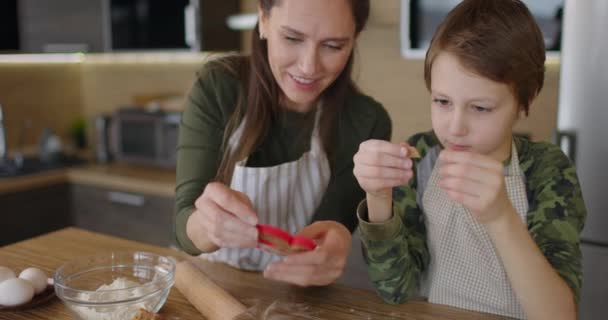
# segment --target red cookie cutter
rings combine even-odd
[[[298,236],[293,236],[286,231],[276,227],[268,225],[261,225],[259,223],[256,227],[258,231],[258,246],[263,249],[267,250],[276,254],[285,256],[290,254],[312,250],[316,248],[315,242],[309,238]]]

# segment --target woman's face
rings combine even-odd
[[[501,162],[507,159],[511,151],[512,129],[518,118],[520,108],[509,86],[503,83],[496,82],[478,75],[468,70],[460,62],[456,56],[445,52],[439,54],[434,60],[431,72],[432,124],[435,133],[444,147],[448,149],[463,151],[472,151],[489,156],[496,160]]]
[[[260,10],[260,32],[267,41],[269,63],[272,73],[283,93],[281,103],[289,109],[301,112],[309,111],[323,91],[330,86],[343,70],[351,54],[355,40],[355,24],[351,7],[348,0],[282,0],[266,14]]]

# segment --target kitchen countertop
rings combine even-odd
[[[304,288],[297,287],[264,279],[259,273],[241,271],[222,264],[217,264],[195,259],[196,265],[214,281],[247,306],[261,313],[266,305],[287,309],[290,313],[299,312],[303,318],[312,319],[428,319],[503,319],[503,318],[430,303],[418,300],[399,305],[390,305],[382,302],[374,292],[335,285],[326,287]],[[192,258],[174,250],[135,242],[73,228],[68,228],[0,248],[0,264],[19,270],[32,266],[37,266],[49,274],[64,263],[80,256],[113,251],[128,251],[137,250],[172,256],[178,259]],[[0,311],[0,320],[42,319],[66,320],[73,319],[59,299],[54,298],[49,302],[32,309],[19,312]],[[175,320],[188,319],[200,319],[201,315],[174,286],[160,314]]]
[[[74,183],[91,185],[95,186],[119,189],[125,191],[144,193],[152,195],[173,197],[175,188],[175,174],[174,170],[124,164],[114,163],[112,164],[102,165],[94,164],[70,168],[51,170],[34,174],[16,177],[0,179],[0,194],[22,191],[35,188],[49,186],[60,183]]]

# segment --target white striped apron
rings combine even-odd
[[[423,205],[425,210],[427,231],[427,240],[431,257],[429,268],[424,280],[421,294],[428,297],[429,302],[454,306],[461,308],[517,318],[525,318],[524,314],[511,287],[506,272],[489,236],[482,225],[474,218],[469,210],[450,199],[445,191],[438,187],[438,170],[440,163],[436,162],[423,197]],[[525,177],[520,169],[518,157],[514,141],[512,147],[510,164],[505,168],[505,182],[508,196],[524,224],[528,209],[528,202],[526,194]]]
[[[243,192],[249,197],[258,216],[259,223],[276,226],[295,234],[310,223],[314,214],[322,199],[330,179],[331,174],[328,159],[323,149],[319,133],[319,119],[322,111],[319,103],[315,116],[315,121],[310,144],[310,151],[304,153],[298,160],[269,167],[246,167],[247,158],[236,163],[230,186],[233,190]],[[212,253],[200,255],[205,259],[219,262],[223,262],[240,269],[255,271],[262,271],[269,263],[280,260],[281,257],[257,248],[222,248]],[[244,127],[245,121],[243,121],[231,136],[228,143],[228,150],[234,150],[234,146],[239,143]]]

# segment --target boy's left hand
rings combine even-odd
[[[441,161],[439,186],[448,193],[450,198],[468,208],[480,223],[487,224],[496,221],[513,208],[506,191],[504,175],[504,168],[502,163],[487,156],[471,152],[462,152],[445,150],[440,153],[439,160]]]
[[[289,255],[283,261],[270,264],[264,271],[264,277],[270,279],[290,283],[301,286],[318,286],[331,284],[342,275],[351,247],[352,236],[346,227],[339,223],[334,221],[318,221],[306,227],[296,235],[307,237],[313,239],[317,242],[317,247],[315,250]]]

